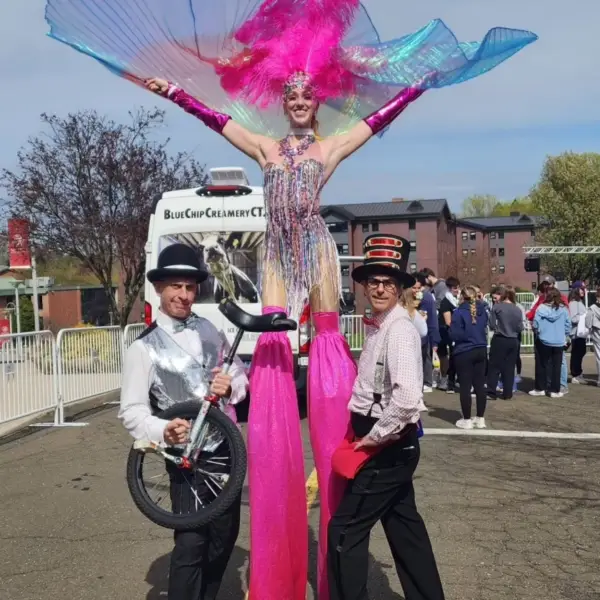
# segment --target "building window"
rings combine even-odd
[[[468,240],[468,232],[463,232],[462,235],[462,240],[464,241]]]
[[[463,267],[463,271],[466,275],[468,273],[468,269],[467,267]]]
[[[476,273],[476,267],[471,267],[471,273]]]
[[[378,232],[379,230],[379,224],[377,223],[372,223],[371,226],[373,232]]]
[[[468,255],[468,251],[467,249],[463,249],[462,252],[463,256],[467,256]]]
[[[362,231],[364,232],[368,232],[369,230],[369,224],[367,223],[363,223],[362,226]]]
[[[492,273],[496,273],[497,269],[497,267],[496,266],[492,266],[491,269]]]
[[[347,244],[337,244],[337,250],[339,255],[348,255],[349,253],[349,245]]]
[[[346,222],[331,222],[326,224],[328,228],[331,233],[347,233],[348,231],[348,223]]]
[[[417,270],[417,264],[415,263],[411,263],[410,267],[411,273],[415,273]]]
[[[415,230],[416,228],[416,223],[415,219],[409,219],[409,230]]]
[[[500,257],[504,257],[505,253],[505,249],[503,248],[499,248],[498,251]]]
[[[491,232],[490,235],[490,239],[496,239],[497,235],[496,236],[496,232]]]
[[[476,240],[476,232],[472,231],[471,233],[470,231],[470,240]]]
[[[499,232],[498,234],[498,238],[500,239],[504,239],[504,232]]]
[[[471,252],[472,257],[473,256],[476,254],[476,250],[475,249],[471,249],[470,254]]]
[[[536,281],[533,281],[531,285],[532,290],[537,290],[537,287],[538,285]]]
[[[497,249],[495,248],[491,248],[490,251],[490,255],[491,257],[495,257],[497,252]]]
[[[504,274],[505,272],[505,265],[500,265],[499,268],[499,272],[500,274]]]
[[[410,245],[411,251],[416,251],[416,241],[410,241]]]
[[[348,266],[341,266],[341,272],[342,276],[349,276],[350,272],[350,267]]]

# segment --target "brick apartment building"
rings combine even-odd
[[[528,290],[535,288],[537,281],[536,273],[525,273],[523,246],[534,243],[535,228],[538,223],[537,217],[515,214],[508,217],[495,217],[460,219],[453,216],[445,199],[415,200],[395,199],[391,202],[332,205],[323,206],[321,212],[336,242],[340,255],[362,255],[362,242],[366,236],[378,232],[400,235],[410,241],[409,270],[414,271],[427,267],[443,278],[455,274],[463,283],[475,283],[486,289],[493,284],[504,283]],[[357,292],[350,276],[352,265],[342,264],[342,284],[345,292]],[[357,312],[362,312],[364,302],[363,295],[359,291],[356,295]]]

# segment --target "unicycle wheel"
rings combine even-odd
[[[131,448],[127,461],[126,478],[131,496],[138,509],[155,524],[172,530],[190,530],[205,526],[224,514],[237,500],[243,488],[247,465],[247,455],[243,438],[235,423],[216,407],[212,405],[206,415],[203,426],[201,447],[197,458],[189,469],[180,468],[157,453],[146,452]],[[196,401],[177,403],[158,415],[162,419],[169,420],[180,418],[192,421],[196,419],[201,405]],[[176,456],[181,455],[184,448],[168,447],[167,452]]]

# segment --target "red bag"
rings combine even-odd
[[[357,474],[369,459],[381,451],[386,446],[380,445],[373,447],[363,447],[358,450],[354,450],[359,440],[353,441],[353,437],[349,439],[347,437],[334,452],[332,456],[332,468],[335,473],[346,479],[351,480],[355,478]]]

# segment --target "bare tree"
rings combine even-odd
[[[144,282],[144,251],[149,219],[155,199],[164,191],[203,185],[206,181],[205,169],[184,152],[169,156],[166,148],[169,141],[157,142],[151,140],[150,135],[164,120],[164,112],[159,110],[147,111],[143,109],[131,114],[129,124],[119,124],[92,111],[70,114],[65,118],[44,114],[40,118],[50,131],[29,140],[27,147],[18,152],[18,171],[3,170],[1,181],[9,195],[5,208],[8,216],[27,218],[31,221],[32,240],[37,247],[58,256],[70,256],[77,259],[96,276],[106,292],[114,323],[125,324]],[[122,283],[123,297],[117,302],[115,290],[118,282]]]

